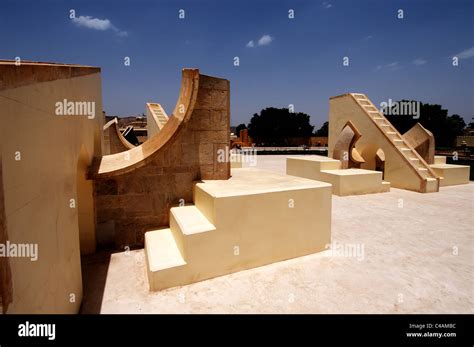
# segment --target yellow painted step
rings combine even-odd
[[[145,232],[145,251],[146,253],[149,271],[154,272],[162,270],[187,265],[180,252],[173,236],[172,231],[168,228],[167,228]]]
[[[183,235],[191,235],[204,232],[216,230],[215,226],[207,219],[195,205],[188,205],[190,206],[175,207],[171,208],[170,213],[171,213],[170,217],[177,225],[181,231]],[[170,225],[174,225],[171,222]]]

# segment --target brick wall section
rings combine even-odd
[[[229,143],[230,111],[230,95],[229,80],[200,75],[198,92],[194,110],[189,120],[181,126],[180,131],[171,143],[152,155],[152,160],[145,165],[130,172],[112,178],[95,180],[94,185],[97,232],[98,240],[106,240],[105,234],[110,234],[117,248],[143,246],[144,242],[144,233],[155,228],[169,225],[169,209],[178,204],[182,198],[186,203],[192,203],[192,193],[193,181],[204,179],[228,179],[230,175],[230,162],[217,162],[218,150],[225,150]]]

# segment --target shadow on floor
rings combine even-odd
[[[102,249],[93,254],[81,257],[83,289],[83,298],[80,313],[83,314],[100,314],[102,302],[106,281],[111,255],[117,250],[109,249]]]

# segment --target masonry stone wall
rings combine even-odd
[[[198,93],[193,112],[189,120],[180,127],[179,132],[166,146],[152,155],[152,159],[144,165],[131,171],[111,178],[94,180],[94,187],[97,233],[98,243],[113,242],[117,248],[144,246],[144,232],[160,227],[169,225],[169,211],[171,207],[177,205],[181,202],[192,203],[193,181],[204,179],[220,180],[230,178],[230,162],[218,162],[219,150],[225,151],[229,143],[230,111],[229,102],[230,94],[229,81],[200,74]]]

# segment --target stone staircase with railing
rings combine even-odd
[[[148,138],[150,138],[161,131],[167,122],[168,122],[169,118],[166,113],[162,106],[158,103],[147,103],[146,106],[147,124]]]
[[[426,192],[435,192],[439,190],[439,177],[418,153],[404,140],[402,136],[388,120],[367,97],[365,94],[352,93],[351,95],[372,121],[404,159],[408,166],[412,167],[422,181],[421,187],[421,191]]]
[[[383,179],[390,182],[391,187],[426,193],[439,191],[440,178],[428,164],[402,136],[396,129],[368,98],[365,94],[355,93],[348,93],[330,98],[328,153],[330,157],[334,154],[335,147],[340,138],[342,130],[349,126],[354,127],[359,135],[352,145],[361,154],[365,161],[360,164],[360,169],[377,170],[383,171]],[[381,160],[378,153],[384,156]]]
[[[156,118],[158,124],[161,129],[167,122],[168,120],[168,117],[165,111],[161,105],[157,103],[149,103],[149,106],[151,110]]]

